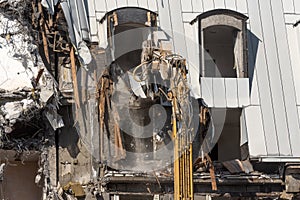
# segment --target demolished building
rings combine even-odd
[[[300,37],[298,24],[300,5],[296,0],[221,0],[94,0],[83,1],[35,0],[1,0],[0,5],[0,50],[2,57],[0,61],[0,199],[7,199],[123,199],[241,199],[245,198],[298,199],[300,190],[300,103],[299,52]]]

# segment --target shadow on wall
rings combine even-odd
[[[248,41],[248,68],[249,84],[249,88],[250,94],[251,96],[253,80],[254,76],[254,72],[256,65],[257,54],[259,42],[261,42],[261,40],[253,33],[249,30],[247,30]]]
[[[65,125],[61,130],[60,128],[60,132],[58,136],[58,145],[63,148],[67,148],[67,149],[69,153],[72,158],[76,158],[80,151],[79,147],[78,146],[79,136],[74,125],[74,121],[72,113],[72,107],[70,106],[64,106],[66,107],[61,107],[59,111],[60,115],[63,117]]]

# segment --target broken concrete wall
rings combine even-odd
[[[2,185],[7,193],[3,199],[19,199],[20,195],[24,199],[51,199],[54,195],[53,191],[56,184],[56,156],[54,131],[63,126],[62,118],[57,114],[58,102],[58,93],[56,88],[57,84],[53,76],[45,66],[39,51],[39,34],[32,26],[34,19],[39,16],[32,14],[33,10],[32,1],[5,0],[0,2],[0,51],[1,55],[0,64],[0,136],[1,162],[4,166],[3,181]],[[32,151],[36,152],[36,156],[32,159]]]

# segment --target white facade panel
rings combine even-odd
[[[290,13],[288,14],[295,13],[294,2],[294,0],[282,0],[282,2],[284,13]],[[282,7],[281,5],[280,7]]]
[[[148,2],[147,0],[137,0],[138,4],[138,7],[146,9],[149,9]]]
[[[248,136],[247,129],[246,120],[245,113],[245,109],[243,109],[242,112],[240,119],[240,136],[241,134],[240,141],[240,146],[241,146],[248,142]]]
[[[249,149],[250,157],[255,157],[264,156],[268,155],[266,147],[267,143],[266,142],[267,138],[264,137],[264,128],[263,126],[260,106],[251,106],[246,108],[245,108],[243,113],[245,116],[247,130],[248,140]]]
[[[243,13],[244,14],[248,14],[247,0],[237,0],[236,2],[237,12]]]
[[[95,6],[95,11],[98,12],[106,12],[107,10],[106,4],[106,0],[94,0]]]
[[[182,12],[192,12],[193,10],[192,4],[192,0],[181,0]]]
[[[173,35],[170,16],[169,4],[169,0],[160,0],[162,1],[158,2],[158,16],[161,29],[166,32],[166,33],[173,41]],[[151,0],[150,0],[147,2],[150,3]],[[149,8],[151,8],[150,5],[151,4],[149,4]]]
[[[138,7],[138,0],[127,0],[128,7]],[[119,0],[117,0],[117,1],[118,1]]]
[[[298,14],[300,14],[300,1],[298,0],[294,0],[295,13]]]
[[[250,101],[251,105],[260,105],[259,96],[258,86],[257,79],[257,70],[255,66],[256,62],[257,52],[257,45],[259,41],[254,34],[250,31],[251,29],[250,24],[248,24],[248,29],[249,29],[247,34],[248,40],[248,72],[250,88]]]
[[[184,23],[184,27],[187,47],[187,57],[188,69],[189,73],[188,73],[190,85],[193,97],[197,98],[201,98],[200,87],[199,76],[200,78],[200,62],[199,47],[199,43],[197,35],[198,31],[198,23],[193,23],[195,24],[191,25],[188,23]]]
[[[195,12],[202,13],[203,11],[203,4],[202,0],[192,0],[193,12]]]
[[[225,3],[226,9],[232,10],[236,11],[236,7],[237,9],[236,5],[236,1],[234,0],[225,0]]]
[[[107,21],[105,20],[104,19],[103,23],[100,23],[99,21],[98,26],[98,33],[99,47],[101,47],[105,49],[106,49],[108,45],[107,36]]]
[[[199,14],[197,13],[182,13],[183,22],[185,23],[189,23],[196,18]],[[195,23],[193,24],[197,24],[199,23]],[[198,38],[196,36],[193,37]]]
[[[300,35],[298,31],[299,27],[294,27],[290,25],[286,25],[287,31],[289,45],[289,53],[290,51],[291,60],[293,75],[294,84],[296,95],[296,104],[299,105],[300,105],[300,80],[299,76],[300,72],[300,64],[299,66],[300,60],[300,56],[299,58],[300,53],[299,49]]]
[[[105,16],[105,12],[96,12],[96,20],[99,21]]]
[[[260,105],[259,93],[258,89],[257,76],[257,71],[255,68],[252,81],[251,86],[251,88],[249,92],[250,92],[250,104],[253,105]]]
[[[219,108],[226,108],[226,100],[225,87],[225,83],[224,78],[213,78],[213,96],[214,107]]]
[[[225,1],[223,0],[214,0],[215,9],[225,9]]]
[[[281,38],[276,40],[277,42],[277,48],[279,60],[282,82],[282,90],[283,90],[286,114],[287,122],[287,128],[286,132],[290,134],[287,136],[289,136],[292,155],[296,152],[299,157],[300,150],[300,146],[298,141],[300,141],[300,133],[299,124],[297,118],[296,100],[295,96],[296,96],[293,78],[292,79],[293,75],[289,51],[289,47],[287,39],[286,27],[285,25],[282,7],[274,3],[278,3],[278,0],[276,1],[272,1],[272,5],[273,13],[277,13],[274,15],[275,33],[276,38]],[[282,133],[278,133],[278,135],[285,135]]]
[[[281,70],[280,72],[279,60],[277,50],[277,46],[275,34],[274,23],[274,17],[278,15],[278,13],[274,16],[272,15],[271,4],[269,0],[261,1],[260,2],[261,17],[262,23],[262,27],[264,35],[264,40],[266,47],[265,52],[266,50],[266,55],[267,59],[269,76],[269,82],[271,89],[271,96],[273,104],[273,108],[275,123],[277,137],[279,150],[279,155],[291,155],[290,143],[288,135],[287,119],[285,113],[285,105],[283,97]],[[278,6],[277,4],[272,6]],[[275,3],[279,2],[273,1]]]
[[[249,97],[249,79],[247,78],[239,78],[237,79],[238,93],[238,97],[239,107],[244,107],[249,106],[250,102]]]
[[[87,4],[88,14],[87,12],[88,17],[91,16],[95,17],[95,11],[96,13],[95,8],[95,4],[94,0],[93,0],[88,3],[90,4]]]
[[[262,34],[261,20],[260,15],[260,10],[258,0],[253,0],[249,1],[248,0],[249,18],[250,18],[251,32],[257,37],[258,43],[255,62],[255,68],[257,71],[257,79],[258,83],[260,100],[262,116],[263,124],[264,127],[268,127],[264,132],[266,140],[266,145],[267,151],[269,155],[279,155],[277,138],[274,120],[273,108],[271,98],[271,93],[267,68],[267,62],[265,52],[265,44],[261,41],[264,41]]]
[[[239,104],[238,103],[238,93],[237,82],[236,78],[227,78],[225,79],[226,95],[226,100],[227,108],[238,108]]]
[[[207,105],[209,106],[207,107],[214,107],[213,102],[213,91],[212,78],[201,78],[201,85],[200,83],[201,87],[202,97]]]
[[[287,24],[289,24],[294,25],[298,20],[299,22],[300,16],[300,15],[294,14],[284,14],[285,22]]]
[[[186,58],[187,56],[187,49],[186,45],[184,28],[181,9],[180,2],[180,0],[170,0],[168,0],[172,2],[169,4],[171,20],[172,25],[173,37],[173,41],[174,45],[175,53],[179,54],[184,57]]]
[[[148,2],[149,10],[153,12],[157,12],[159,8],[158,4],[162,4],[162,2],[163,1],[153,0],[148,0]],[[160,5],[162,6],[164,5]]]
[[[127,7],[128,6],[127,1],[128,0],[118,0],[116,1],[117,5],[118,8]],[[142,1],[143,1],[144,0],[142,0]]]
[[[106,1],[107,10],[108,12],[113,10],[117,8],[116,0],[106,0]],[[94,0],[96,1],[98,0]]]
[[[98,31],[97,22],[96,17],[89,17],[90,32],[91,35],[97,35]]]
[[[203,6],[204,12],[214,9],[214,1],[212,0],[202,0],[203,2]]]

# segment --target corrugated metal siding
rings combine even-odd
[[[294,27],[291,25],[286,25],[287,33],[289,44],[289,52],[290,52],[293,75],[294,85],[296,93],[296,104],[299,105],[300,105],[300,80],[299,76],[300,72],[300,64],[299,66],[300,60],[300,56],[299,58],[300,52],[300,36],[299,29],[300,27]]]
[[[250,105],[249,98],[249,82],[248,78],[238,78],[240,79],[232,78],[217,78],[201,77],[201,85],[202,97],[209,107],[222,108],[242,108]]]
[[[261,117],[263,129],[263,133],[266,140],[266,147],[268,155],[279,155],[277,136],[276,134],[274,118],[270,86],[269,81],[269,77],[267,69],[267,61],[265,53],[266,48],[264,43],[264,39],[263,35],[261,18],[260,9],[258,0],[253,0],[249,1],[248,0],[249,18],[251,29],[251,33],[258,39],[258,44],[255,55],[256,56],[255,63],[255,68],[257,72],[257,79],[259,91],[260,102],[261,108],[258,110],[261,111]],[[249,136],[249,140],[251,136],[257,134],[256,132],[248,131]],[[258,122],[261,118],[253,118],[253,120]],[[255,149],[255,147],[249,146],[250,150],[251,149]],[[256,145],[256,143],[248,143],[250,144]],[[253,40],[252,44],[255,42]]]
[[[259,106],[251,106],[244,109],[243,114],[245,117],[247,134],[248,136],[248,141],[250,156],[252,157],[256,157],[263,156],[268,154],[267,145],[267,139],[265,136],[265,130],[262,122],[263,122],[261,107]],[[256,134],[251,134],[251,133],[255,133]]]
[[[293,156],[299,156],[300,151],[300,147],[299,143],[300,139],[300,133],[297,117],[298,115],[296,107],[296,95],[293,78],[292,79],[293,75],[289,50],[289,48],[286,29],[281,1],[279,0],[271,1],[272,5],[272,13],[274,13],[274,20],[275,34],[277,45],[277,50],[282,81],[282,87],[286,113],[287,124],[287,128],[286,132],[289,134],[290,144],[291,151]],[[282,135],[279,132],[278,135]]]

